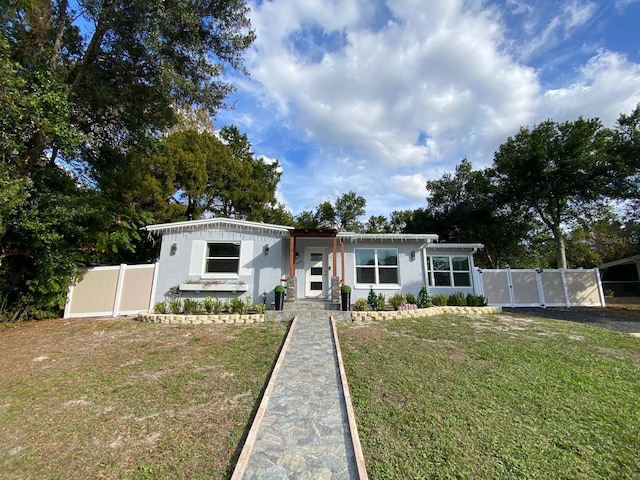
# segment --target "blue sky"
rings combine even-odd
[[[522,1],[434,0],[275,0],[251,2],[251,17],[258,39],[245,57],[250,77],[228,75],[239,91],[230,99],[236,102],[235,109],[221,112],[215,120],[216,127],[234,124],[247,133],[256,155],[278,160],[284,169],[277,196],[294,215],[352,190],[367,199],[367,215],[388,215],[393,211],[425,207],[425,182],[453,171],[462,158],[468,158],[477,169],[489,166],[498,147],[522,126],[532,126],[547,119],[562,121],[599,117],[606,126],[613,126],[620,113],[629,113],[640,100],[640,0],[599,1],[563,0]]]

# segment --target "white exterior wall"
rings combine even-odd
[[[367,298],[371,287],[377,293],[381,293],[387,298],[397,293],[413,293],[417,295],[424,282],[424,273],[420,258],[421,254],[419,249],[422,243],[418,241],[398,241],[388,242],[345,242],[344,248],[345,252],[345,284],[352,287],[351,303],[360,298]],[[355,248],[393,248],[398,249],[399,285],[382,285],[356,284]],[[338,277],[341,273],[340,253],[338,244]],[[411,260],[411,252],[415,252],[415,259]]]
[[[170,297],[170,291],[189,281],[218,279],[218,276],[204,276],[204,257],[207,242],[241,242],[239,275],[221,279],[225,283],[241,282],[245,284],[246,291],[235,291],[230,287],[227,291],[217,290],[225,287],[212,287],[217,291],[180,291],[180,298],[188,298],[201,299],[207,296],[213,296],[217,298],[230,298],[251,295],[254,304],[263,302],[261,294],[266,290],[269,295],[267,303],[274,301],[274,288],[278,284],[283,273],[284,262],[288,261],[288,257],[284,256],[284,247],[281,234],[246,230],[212,230],[205,229],[180,232],[167,232],[163,234],[161,247],[157,285],[154,296],[154,303],[163,301]],[[269,254],[265,255],[264,251],[265,245],[269,245]],[[174,254],[170,253],[175,243]]]
[[[473,257],[474,249],[452,249],[440,248],[442,244],[438,244],[439,248],[433,249],[428,247],[420,252],[420,260],[422,264],[425,275],[423,282],[427,287],[429,295],[432,296],[443,294],[450,295],[459,292],[465,295],[469,294],[476,295],[482,295],[482,287],[481,280],[475,267]],[[471,282],[471,287],[466,287],[455,286],[445,287],[428,286],[427,273],[427,256],[445,256],[468,257],[470,270]]]

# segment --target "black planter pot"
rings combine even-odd
[[[342,311],[349,311],[350,309],[350,300],[351,292],[341,292],[341,299]]]
[[[285,292],[281,292],[277,291],[275,293],[275,309],[281,311],[283,310],[285,294]]]

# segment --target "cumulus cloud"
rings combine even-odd
[[[523,125],[530,126],[545,119],[572,120],[580,116],[599,116],[605,124],[612,124],[621,112],[628,112],[640,99],[640,66],[622,54],[597,45],[572,44],[574,37],[592,27],[605,8],[592,1],[574,0],[559,3],[510,0],[505,2],[397,0],[275,0],[255,2],[251,15],[258,39],[246,59],[252,77],[235,82],[242,96],[233,120],[247,131],[257,153],[280,160],[284,171],[279,194],[295,214],[352,190],[368,199],[367,214],[389,214],[392,210],[424,206],[425,182],[453,170],[462,158],[468,158],[477,169],[489,165],[498,146]],[[554,82],[540,80],[544,71],[565,61],[564,55],[572,55],[573,61]],[[618,8],[628,7],[630,0],[617,0]]]

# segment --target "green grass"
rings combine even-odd
[[[478,317],[446,316],[372,323],[364,326],[341,326],[338,332],[369,475],[372,479],[473,478],[577,478],[581,479],[640,478],[640,339],[578,324],[539,319],[533,320],[504,315]]]
[[[140,323],[129,320],[93,320],[31,322],[0,331],[0,479],[34,478],[61,479],[86,478],[152,479],[177,478],[229,478],[264,385],[268,378],[289,325],[276,323],[247,326],[177,326]]]

